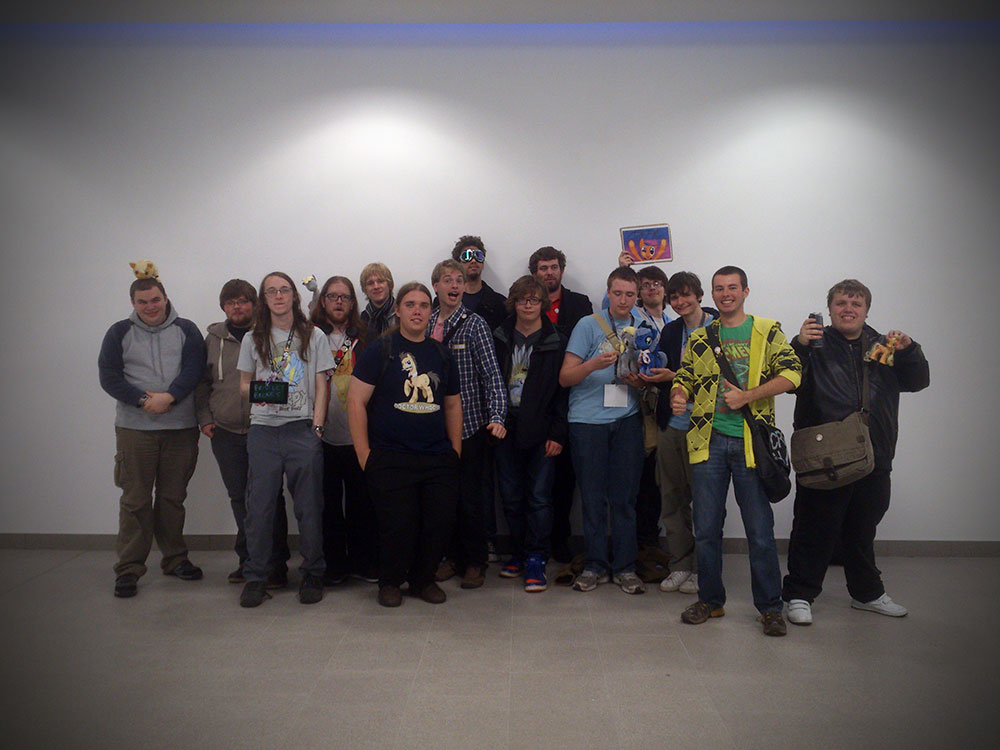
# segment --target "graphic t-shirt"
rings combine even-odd
[[[453,449],[447,434],[444,412],[444,397],[459,394],[459,376],[455,360],[449,357],[446,363],[442,356],[440,345],[429,339],[419,342],[408,341],[398,331],[380,339],[365,349],[356,364],[353,373],[358,379],[375,387],[369,402],[368,417],[368,431],[371,449],[382,448],[413,454],[441,454]]]
[[[507,385],[510,409],[517,409],[520,404],[525,380],[529,369],[530,359],[534,346],[541,337],[541,328],[526,337],[515,329],[513,333],[513,348],[511,354],[512,361],[510,374]]]
[[[741,325],[733,328],[720,326],[720,339],[724,353],[728,360],[734,373],[740,381],[734,384],[745,391],[748,379],[750,346],[753,318],[749,314]],[[723,384],[724,378],[720,372],[717,394],[715,415],[713,421],[713,429],[725,435],[736,437],[744,437],[744,419],[741,410],[731,411],[724,401],[725,388]]]
[[[308,361],[304,363],[300,355],[300,338],[294,335],[287,357],[283,355],[289,332],[272,326],[270,351],[271,362],[262,361],[256,349],[252,335],[243,336],[237,367],[241,372],[250,372],[255,380],[267,380],[273,375],[271,364],[278,370],[280,380],[289,383],[287,404],[251,404],[251,425],[279,426],[295,420],[312,419],[315,397],[315,373],[334,370],[335,363],[324,334],[317,327],[313,329],[308,348]]]
[[[336,366],[331,374],[330,383],[330,399],[323,438],[324,442],[338,446],[353,445],[348,425],[346,401],[350,379],[356,362],[356,347],[358,342],[356,337],[348,338],[345,332],[333,331],[326,336]]]

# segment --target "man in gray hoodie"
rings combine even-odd
[[[224,284],[220,293],[219,302],[227,320],[209,325],[205,338],[207,361],[204,376],[195,391],[195,401],[199,428],[211,441],[212,449],[228,494],[237,528],[235,546],[240,566],[227,576],[230,583],[244,583],[243,567],[249,556],[245,530],[248,465],[247,438],[250,421],[250,402],[240,394],[240,376],[237,365],[242,339],[251,330],[258,297],[255,287],[243,279],[231,279]],[[270,588],[281,588],[287,585],[287,565],[290,555],[287,539],[288,526],[283,492],[279,490],[275,513],[272,555],[266,584]]]
[[[202,578],[202,570],[189,562],[183,534],[187,485],[195,469],[198,452],[198,434],[193,392],[204,371],[205,344],[195,324],[177,316],[158,278],[137,279],[129,289],[133,312],[129,318],[113,324],[104,337],[98,361],[101,387],[116,400],[116,428],[115,485],[121,489],[115,592],[117,597],[135,597],[138,579],[146,572],[146,562],[154,536],[162,555],[162,573],[190,581]]]

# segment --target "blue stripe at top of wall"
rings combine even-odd
[[[522,45],[635,44],[679,44],[695,42],[758,43],[772,41],[795,41],[814,42],[848,40],[927,41],[1000,41],[1000,21],[959,21],[779,21],[643,23],[479,24],[338,24],[294,23],[242,24],[204,23],[77,24],[7,24],[0,26],[0,42],[7,44],[193,44],[368,45],[442,45],[473,46],[479,43]]]

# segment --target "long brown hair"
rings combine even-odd
[[[328,326],[333,324],[325,310],[324,299],[329,287],[338,282],[346,286],[349,290],[352,300],[352,306],[348,316],[347,329],[355,329],[358,342],[356,350],[359,355],[362,350],[366,335],[367,327],[360,318],[357,295],[353,283],[347,278],[343,276],[332,276],[323,284],[310,317],[312,323],[319,327]]]
[[[266,280],[271,277],[279,277],[287,282],[292,291],[293,300],[292,311],[293,315],[292,330],[300,339],[300,356],[303,361],[308,361],[309,344],[314,326],[302,313],[299,294],[292,279],[286,273],[275,271],[265,275],[260,284],[258,296],[262,303],[255,306],[253,328],[252,335],[256,350],[262,362],[269,362],[271,357],[271,312],[266,302],[265,287]]]

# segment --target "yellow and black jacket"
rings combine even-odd
[[[673,385],[683,387],[693,402],[690,429],[686,435],[690,461],[693,465],[707,460],[715,410],[717,389],[720,382],[720,367],[708,342],[706,329],[702,328],[691,334],[681,365],[673,381]],[[754,316],[751,334],[747,391],[777,376],[783,376],[796,387],[800,384],[802,368],[799,359],[785,337],[778,322],[765,318]],[[774,426],[774,397],[751,402],[749,406],[755,418]],[[744,424],[744,445],[747,468],[755,467],[751,435],[748,425]],[[720,324],[717,318],[708,325],[719,328]]]

